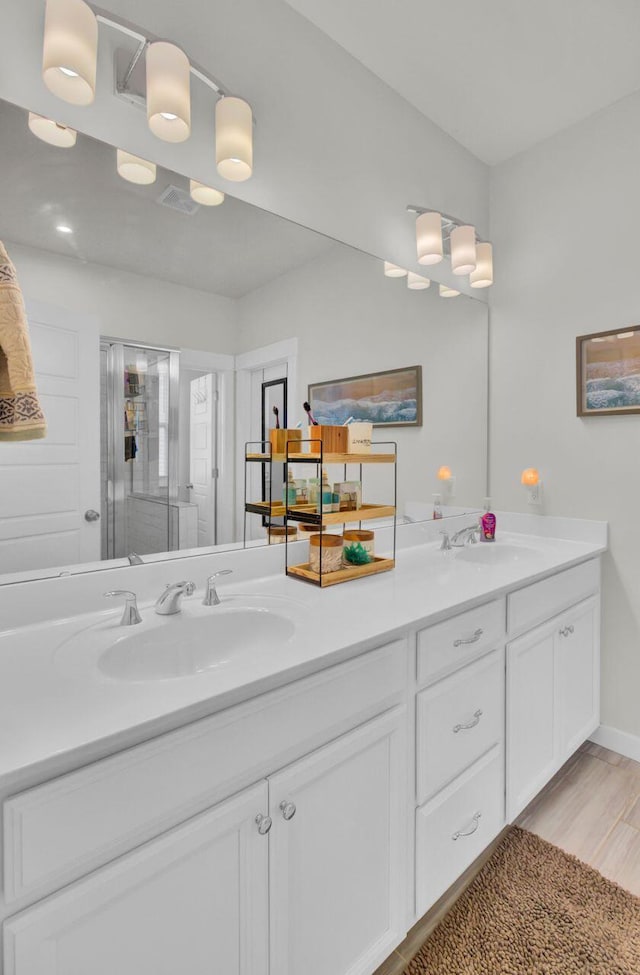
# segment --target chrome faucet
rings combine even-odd
[[[136,594],[130,591],[122,590],[104,592],[104,596],[109,598],[121,596],[126,600],[122,617],[120,621],[120,625],[125,626],[135,625],[141,622],[142,620],[137,608],[137,603]]]
[[[451,536],[451,545],[454,547],[462,547],[466,544],[474,544],[478,542],[480,531],[478,524],[477,523],[461,528]]]
[[[232,574],[233,570],[229,569],[223,569],[211,575],[207,580],[206,594],[203,600],[203,605],[208,606],[212,606],[219,605],[221,601],[216,589],[216,584],[215,580],[220,576]]]
[[[173,615],[181,612],[181,600],[184,595],[191,596],[194,592],[196,587],[195,583],[187,581],[182,581],[168,585],[155,604],[155,612],[160,615]]]

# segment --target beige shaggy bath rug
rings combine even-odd
[[[603,877],[595,870],[527,831],[515,827],[406,969],[404,975],[640,975],[640,900]]]

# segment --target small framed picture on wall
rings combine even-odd
[[[613,330],[576,337],[577,372],[577,415],[582,417],[600,415],[629,414],[640,413],[640,326],[628,326]]]

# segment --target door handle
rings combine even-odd
[[[88,509],[84,514],[84,519],[88,522],[97,522],[100,518],[100,513],[93,509]]]
[[[189,483],[185,485],[185,486],[187,490],[193,490],[194,488],[194,487],[193,483]]]

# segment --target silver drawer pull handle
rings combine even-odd
[[[260,835],[264,835],[268,834],[272,826],[272,820],[269,816],[265,816],[261,814],[258,814],[255,819],[256,824]]]
[[[560,636],[566,637],[574,633],[574,625],[567,625],[569,626],[562,627],[559,632]]]
[[[481,812],[477,811],[472,818],[472,822],[468,828],[455,832],[452,836],[452,840],[456,841],[460,838],[469,836],[476,832],[479,826],[479,822],[481,817]]]
[[[468,638],[460,638],[455,640],[453,644],[454,647],[459,647],[465,645],[473,644],[479,641],[482,636],[484,632],[482,628],[477,628],[472,637]]]
[[[296,812],[296,806],[294,802],[290,801],[283,800],[280,804],[280,809],[282,813],[283,818],[287,821],[292,819]]]
[[[478,725],[483,714],[482,709],[477,709],[474,713],[473,719],[469,722],[465,724],[458,724],[453,727],[453,734],[461,732],[459,731],[470,730]]]

